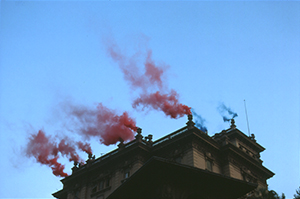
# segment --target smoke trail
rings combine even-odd
[[[66,111],[68,118],[73,120],[71,128],[68,126],[69,130],[73,132],[76,131],[87,139],[94,137],[98,137],[101,143],[107,145],[114,144],[121,140],[126,141],[134,139],[134,133],[137,129],[134,119],[130,118],[127,112],[122,112],[124,114],[118,115],[113,111],[104,106],[100,103],[95,109],[91,109],[84,106],[76,106],[69,102],[64,104],[63,105],[63,110]],[[50,136],[46,136],[42,130],[39,130],[37,134],[32,134],[26,146],[26,155],[29,157],[34,157],[38,162],[51,168],[54,175],[62,177],[69,176],[64,171],[65,166],[57,161],[60,156],[67,157],[69,161],[73,161],[77,163],[83,163],[84,159],[80,158],[77,152],[78,149],[83,151],[92,156],[92,150],[89,143],[84,143],[80,141],[76,142],[71,140],[66,136],[57,143],[54,138]]]
[[[120,140],[129,141],[134,139],[134,133],[137,129],[135,120],[129,117],[128,113],[124,112],[120,115],[118,115],[112,110],[99,103],[96,109],[92,109],[84,106],[76,106],[68,104],[66,108],[67,108],[67,114],[72,117],[76,124],[79,128],[78,133],[82,135],[87,139],[89,139],[92,137],[97,137],[100,141],[102,143],[106,145],[115,144]]]
[[[238,116],[238,114],[234,112],[228,107],[226,107],[224,103],[221,103],[218,108],[220,114],[222,115],[223,119],[224,122],[228,122],[232,119]],[[226,114],[226,113],[230,116],[232,117],[230,118],[224,114]]]
[[[141,104],[143,105],[143,109],[146,107],[150,107],[154,109],[163,111],[166,115],[176,119],[185,115],[191,114],[191,108],[178,102],[178,95],[176,91],[172,90],[169,94],[162,94],[158,91],[155,93],[147,95],[143,95],[137,99],[133,102],[133,107],[135,108]]]
[[[207,129],[204,124],[205,120],[205,119],[200,116],[200,115],[196,113],[194,109],[191,109],[193,115],[195,120],[195,126],[201,130],[201,131],[206,132],[207,132]]]
[[[90,144],[86,143],[85,143],[78,141],[77,144],[78,148],[90,155],[92,155],[92,150]]]
[[[125,80],[128,81],[132,89],[136,90],[140,90],[139,96],[132,104],[133,108],[140,108],[143,110],[147,108],[163,111],[168,116],[172,118],[178,118],[191,113],[191,108],[183,104],[179,103],[179,94],[173,90],[168,90],[167,86],[163,83],[163,76],[167,67],[163,64],[157,65],[152,58],[152,51],[148,50],[145,57],[141,51],[129,58],[124,56],[115,44],[112,41],[107,47],[108,54],[119,66],[124,75]],[[67,113],[69,118],[76,125],[68,128],[73,132],[74,127],[76,132],[88,139],[94,137],[98,138],[100,142],[106,145],[114,144],[121,140],[126,141],[134,140],[134,133],[137,129],[135,120],[131,118],[126,111],[121,114],[117,114],[112,110],[99,103],[97,107],[93,109],[83,106],[75,106],[71,104],[65,104],[64,109]],[[81,160],[76,151],[76,147],[90,155],[92,154],[91,147],[87,144],[80,142],[75,143],[65,138],[58,143],[51,141],[51,137],[45,136],[44,132],[40,130],[37,135],[32,135],[27,146],[27,155],[35,157],[37,161],[50,167],[55,175],[63,177],[69,175],[63,172],[64,166],[57,162],[59,155],[68,157],[69,161],[77,162]],[[139,64],[144,66],[141,72]],[[139,61],[143,58],[144,61],[140,64]]]
[[[27,145],[26,150],[26,155],[29,157],[34,157],[38,162],[51,168],[54,175],[62,177],[68,176],[69,175],[62,170],[66,167],[57,161],[60,156],[60,154],[69,158],[69,161],[80,162],[84,162],[79,156],[76,151],[75,144],[66,138],[63,139],[57,144],[51,136],[47,137],[43,131],[39,130],[37,134],[32,134]],[[76,143],[83,146],[90,150],[89,144],[80,142]],[[80,150],[84,148],[79,147]],[[89,152],[91,153],[91,149]]]
[[[137,60],[141,58],[141,53],[139,52],[130,58],[128,58],[122,54],[116,44],[115,45],[112,41],[107,48],[109,56],[116,62],[117,62],[124,75],[126,81],[127,80],[134,89],[141,89],[142,91],[137,99],[133,101],[132,107],[136,109],[141,106],[143,111],[146,107],[148,108],[162,111],[168,116],[172,118],[177,118],[181,117],[185,115],[191,114],[191,108],[183,104],[179,103],[179,95],[176,91],[172,90],[168,91],[167,86],[163,84],[162,77],[165,72],[166,66],[164,65],[158,65],[153,61],[152,56],[152,51],[148,49],[146,58],[143,64],[145,73],[141,73],[139,69]],[[152,91],[158,88],[158,91],[154,92]]]
[[[32,136],[29,140],[26,151],[27,156],[34,156],[37,161],[38,162],[42,164],[47,165],[51,168],[54,175],[62,177],[68,176],[68,174],[63,171],[65,166],[57,162],[57,160],[59,157],[58,155],[54,156],[54,150],[56,149],[55,144],[55,143],[49,141],[49,137],[46,137],[43,131],[41,130],[40,129],[37,135],[32,135]]]
[[[73,144],[69,143],[67,143],[66,139],[62,139],[59,143],[57,147],[53,149],[53,155],[57,156],[59,152],[64,156],[65,156],[69,157],[69,161],[79,162],[79,156],[76,152],[76,150]]]
[[[109,44],[107,50],[109,55],[114,61],[118,63],[119,67],[123,73],[125,80],[129,82],[131,87],[135,89],[140,88],[145,92],[151,88],[157,88],[162,89],[163,85],[162,80],[162,76],[166,67],[167,66],[163,66],[157,67],[152,59],[152,52],[150,49],[147,53],[147,57],[145,63],[144,62],[145,67],[145,71],[141,72],[139,67],[137,66],[139,61],[138,61],[142,53],[138,52],[130,58],[128,58],[120,52],[120,50],[117,45],[113,44]]]
[[[145,64],[146,73],[145,71],[146,78],[147,76],[149,81],[153,86],[153,84],[157,84],[158,88],[162,89],[163,86],[162,81],[162,76],[164,72],[163,69],[163,67],[157,67],[152,59],[152,52],[150,49],[148,52],[147,58]]]

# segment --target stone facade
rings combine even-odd
[[[211,137],[194,126],[191,115],[186,126],[154,142],[152,140],[152,135],[143,137],[140,128],[137,133],[136,139],[126,144],[120,143],[117,149],[96,159],[90,156],[86,164],[81,166],[74,165],[72,175],[61,180],[63,184],[63,189],[53,194],[56,198],[65,199],[105,199],[144,165],[152,157],[159,157],[177,164],[185,165],[240,180],[257,184],[260,187],[267,187],[267,180],[274,175],[271,171],[264,167],[260,158],[260,153],[265,149],[256,142],[254,135],[247,136],[236,128],[233,120],[230,128],[214,135]]]

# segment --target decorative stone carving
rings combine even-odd
[[[186,123],[188,128],[189,129],[195,128],[194,127],[195,123],[191,120],[193,120],[193,116],[192,115],[188,115],[188,122]]]
[[[143,137],[141,134],[142,133],[142,129],[141,128],[137,128],[137,135],[135,137],[137,142],[141,142]]]
[[[118,145],[118,149],[119,147],[118,151],[120,151],[124,149],[125,147],[124,140],[120,138],[120,143]]]
[[[234,119],[231,119],[231,124],[230,128],[233,129],[235,129],[236,128],[235,121]]]

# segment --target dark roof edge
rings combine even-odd
[[[239,136],[240,136],[244,139],[248,141],[248,143],[251,143],[251,145],[255,146],[259,151],[260,152],[264,151],[266,149],[254,140],[250,140],[252,139],[250,137],[246,135],[241,131],[237,128],[233,129],[229,128],[231,129],[224,130],[229,134],[227,135],[233,134],[237,132]]]

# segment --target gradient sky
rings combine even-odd
[[[146,47],[152,50],[154,60],[167,66],[164,82],[169,88],[177,91],[180,95],[180,102],[190,106],[205,119],[205,124],[211,136],[229,127],[229,123],[224,123],[217,107],[223,103],[237,113],[236,124],[240,130],[248,134],[244,103],[244,98],[247,104],[250,132],[255,134],[258,143],[267,148],[261,155],[263,165],[275,173],[274,177],[268,180],[269,188],[275,190],[278,194],[285,193],[287,198],[291,198],[300,184],[299,164],[300,102],[300,2],[116,2],[112,1],[98,2],[81,2],[59,1],[53,2],[1,1],[0,72],[0,132],[1,146],[0,198],[52,198],[51,194],[63,188],[59,178],[53,175],[50,168],[36,163],[34,159],[25,157],[24,152],[29,135],[43,128],[47,135],[57,136],[66,134],[76,137],[73,133],[66,131],[65,116],[61,112],[61,104],[68,101],[93,107],[100,103],[118,112],[128,111],[143,130],[143,135],[153,134],[155,140],[184,126],[187,121],[186,117],[174,120],[155,110],[138,111],[132,108],[131,103],[139,94],[129,86],[117,64],[108,56],[105,46],[112,38],[127,55],[132,55],[138,47]],[[97,157],[117,147],[114,145],[108,147],[92,139],[93,152]],[[63,159],[66,165],[66,172],[70,174],[72,164]],[[80,154],[86,160],[86,154]]]

